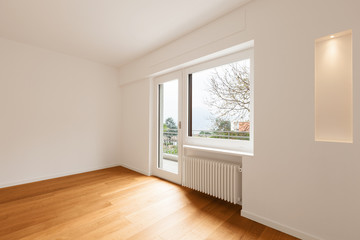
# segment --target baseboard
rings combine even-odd
[[[320,238],[312,235],[301,231],[290,227],[288,226],[272,220],[255,214],[244,210],[241,210],[241,216],[242,216],[265,225],[280,231],[304,240],[323,240]]]
[[[119,164],[119,166],[121,166],[125,168],[129,169],[142,174],[148,176],[150,176],[150,173],[146,171],[141,169],[135,168],[126,164]]]
[[[66,172],[53,174],[45,176],[33,178],[25,179],[19,181],[1,184],[0,183],[0,188],[10,187],[13,186],[25,184],[35,182],[51,179],[61,177],[77,174],[93,171],[109,168],[113,167],[120,166],[117,162],[116,164],[113,164],[105,165],[101,167],[91,168],[87,168],[83,170]]]

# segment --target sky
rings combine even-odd
[[[163,119],[164,123],[167,118],[171,117],[173,118],[175,123],[178,124],[178,80],[174,80],[167,82],[163,83],[164,104],[163,105]]]

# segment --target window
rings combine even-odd
[[[252,51],[248,50],[243,52],[192,67],[186,70],[187,82],[187,114],[188,118],[187,125],[187,135],[185,143],[196,145],[248,152],[252,152],[252,100],[253,96],[252,91]]]

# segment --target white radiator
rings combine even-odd
[[[207,159],[188,157],[184,157],[185,172],[184,174],[183,185],[190,188],[213,196],[235,204],[241,204],[241,164],[218,161]]]

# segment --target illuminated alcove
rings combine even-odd
[[[353,139],[353,110],[352,75],[352,30],[345,31],[320,38],[315,41],[315,141],[340,142],[352,143]]]

